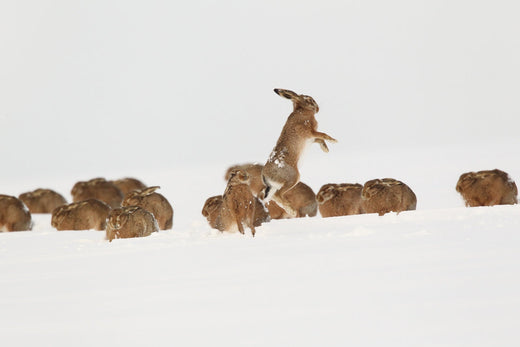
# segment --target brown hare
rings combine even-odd
[[[234,170],[241,170],[246,171],[250,178],[250,183],[249,183],[251,191],[255,197],[259,197],[260,193],[265,189],[265,186],[262,179],[262,175],[263,165],[254,163],[246,163],[232,166],[228,168],[224,177],[227,183],[231,175]]]
[[[302,182],[298,182],[293,188],[286,192],[285,197],[290,205],[296,212],[295,216],[290,215],[273,200],[269,201],[266,206],[272,219],[276,219],[299,218],[308,216],[313,217],[317,215],[318,205],[314,191],[309,186]]]
[[[352,215],[361,214],[365,212],[362,206],[362,195],[361,197],[363,186],[360,184],[354,184],[344,183],[342,184],[327,184],[322,186],[316,196],[319,206],[319,210],[322,217],[328,217]]]
[[[88,181],[81,181],[76,183],[71,190],[71,194],[73,198],[73,202],[83,201],[89,199],[96,199],[104,202],[113,208],[120,207],[123,199],[123,193],[112,183],[102,178],[96,178]]]
[[[58,207],[67,204],[67,202],[64,197],[60,194],[52,190],[48,189],[37,189],[30,192],[23,193],[19,195],[19,199],[23,201],[28,208],[31,213],[52,213],[53,210]]]
[[[92,229],[99,230],[104,230],[106,227],[106,220],[111,208],[105,203],[96,199],[88,199],[83,201],[72,203],[68,205],[63,205],[56,208],[52,213],[51,225],[58,230],[88,230]]]
[[[19,199],[13,196],[5,195],[0,195],[0,231],[26,231],[31,230],[32,226],[32,220],[30,212],[23,202]]]
[[[109,213],[106,231],[106,239],[110,241],[116,238],[132,238],[149,236],[150,234],[159,230],[157,222],[152,213],[149,212],[137,206],[131,206],[129,207],[125,207],[114,209]]]
[[[366,182],[363,188],[362,193],[363,208],[366,213],[377,213],[381,216],[389,212],[398,212],[409,210],[415,210],[417,201],[416,196],[412,190],[407,185],[400,181],[390,178],[384,178],[382,179],[376,179]]]
[[[210,226],[221,231],[225,231],[232,230],[236,225],[236,221],[229,218],[230,214],[224,213],[224,220],[222,217],[223,204],[223,199],[222,195],[219,195],[208,198],[205,203],[202,210],[202,214],[207,220]],[[258,227],[271,220],[269,213],[264,207],[259,199],[255,197],[255,205],[254,226]]]
[[[266,202],[272,199],[280,205],[289,215],[293,217],[297,216],[297,212],[284,195],[299,182],[300,175],[298,169],[298,162],[303,151],[308,144],[314,142],[319,144],[324,152],[328,152],[328,148],[325,141],[337,142],[336,140],[327,134],[317,131],[318,124],[315,115],[320,109],[312,97],[305,95],[299,95],[292,91],[283,89],[274,89],[275,93],[293,102],[293,111],[289,116],[282,130],[281,134],[262,171],[262,178],[266,188],[262,195]]]
[[[134,178],[123,178],[117,180],[109,181],[112,183],[125,195],[132,191],[136,190],[140,190],[146,188],[146,185],[139,180]]]
[[[174,212],[172,206],[164,196],[154,191],[160,188],[158,185],[140,190],[136,190],[131,192],[126,195],[122,203],[123,207],[132,206],[138,206],[152,213],[156,219],[161,230],[171,229],[173,225],[173,218]]]
[[[246,171],[239,170],[232,171],[222,198],[222,203],[221,220],[226,231],[231,231],[235,224],[241,234],[244,234],[244,225],[250,229],[254,237],[255,233],[255,218],[256,200],[251,191],[249,184],[250,178]]]
[[[298,182],[286,195],[287,200],[296,212],[296,217],[303,217],[307,216],[312,217],[316,216],[317,212],[317,204],[314,192],[310,187],[302,182]],[[228,168],[225,177],[228,181],[231,172],[238,169],[246,171],[250,178],[250,184],[251,191],[255,197],[259,197],[261,193],[265,188],[262,178],[262,173],[263,165],[250,163],[236,165]],[[267,208],[272,219],[278,219],[291,218],[291,216],[273,200],[271,200],[264,205]]]
[[[465,202],[466,206],[470,207],[481,206],[488,206],[508,204],[517,204],[518,189],[515,183],[506,172],[496,169],[494,170],[487,170],[475,172],[468,172],[461,175],[456,185],[456,189],[462,196]]]

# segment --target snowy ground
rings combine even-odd
[[[520,263],[520,205],[465,209],[454,188],[458,176],[451,171],[462,171],[451,165],[460,155],[455,147],[450,153],[443,150],[403,150],[392,159],[418,158],[420,153],[428,153],[430,162],[436,158],[437,170],[426,178],[420,175],[436,166],[424,167],[420,160],[409,160],[407,166],[395,167],[387,155],[379,159],[380,176],[372,173],[369,164],[362,170],[349,170],[350,165],[359,166],[367,155],[355,157],[328,173],[333,176],[354,172],[347,181],[360,181],[386,176],[385,171],[393,167],[395,177],[408,182],[418,195],[418,210],[382,216],[372,215],[275,221],[258,228],[257,237],[218,233],[210,229],[200,213],[205,197],[223,192],[223,167],[194,168],[147,175],[145,182],[163,185],[163,192],[172,202],[176,213],[173,231],[163,231],[146,238],[105,242],[103,232],[93,231],[58,232],[50,227],[50,215],[35,215],[34,231],[0,234],[0,294],[2,345],[28,345],[182,345],[285,346],[290,345],[425,346],[516,346],[520,341],[520,282],[517,275]],[[505,165],[517,147],[485,146],[491,151],[486,155],[468,155],[478,169],[489,169],[495,166],[480,167],[488,160]],[[321,170],[306,160],[307,177],[315,191],[325,182]],[[73,183],[71,177],[55,184],[65,196]],[[0,188],[13,194],[24,185],[14,182]],[[520,165],[516,163],[503,170],[518,174]],[[308,155],[315,161],[319,154],[312,149]],[[491,155],[493,150],[502,149],[502,155]]]

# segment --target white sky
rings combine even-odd
[[[518,145],[520,78],[520,3],[512,1],[263,1],[80,1],[3,0],[0,4],[0,138],[1,171],[15,175],[42,172],[65,174],[125,170],[170,168],[181,165],[223,161],[228,163],[266,160],[292,107],[271,91],[277,86],[313,96],[321,107],[317,117],[321,129],[340,140],[330,150],[347,155],[353,149],[376,150],[396,146],[443,145],[464,142],[511,140]]]

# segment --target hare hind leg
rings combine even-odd
[[[298,211],[297,211],[292,207],[290,203],[285,197],[284,194],[295,186],[297,182],[293,184],[285,184],[279,189],[274,193],[272,199],[283,209],[290,215],[290,218],[294,218],[298,216]]]

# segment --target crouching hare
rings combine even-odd
[[[23,202],[19,199],[13,196],[5,195],[0,195],[0,231],[26,231],[31,230],[32,226],[32,221],[31,214]]]
[[[456,185],[456,189],[462,196],[465,202],[465,205],[469,207],[501,205],[508,204],[514,204],[518,203],[517,197],[518,191],[516,184],[509,176],[506,172],[497,169],[493,170],[487,170],[475,172],[468,172],[461,175]]]
[[[384,178],[371,180],[365,183],[362,192],[363,208],[366,213],[377,213],[381,216],[389,212],[397,212],[397,213],[408,210],[415,210],[417,201],[416,196],[412,190],[407,185],[400,181],[390,178]]]
[[[31,213],[52,213],[53,210],[58,207],[67,204],[67,202],[63,196],[56,192],[52,190],[48,189],[37,189],[30,192],[23,193],[19,195],[19,199],[23,201],[28,208]]]
[[[81,181],[76,183],[72,188],[71,193],[74,202],[90,199],[96,199],[107,203],[110,207],[115,208],[120,207],[123,199],[123,194],[120,189],[116,187],[116,185],[103,178],[97,178],[87,181]]]
[[[88,230],[92,229],[99,230],[104,230],[106,227],[106,220],[111,208],[105,203],[96,199],[86,199],[88,200],[73,203],[57,207],[52,213],[51,225],[58,230]]]
[[[146,188],[146,185],[139,180],[135,178],[131,178],[127,177],[128,178],[124,178],[116,180],[110,181],[112,183],[125,195],[135,190],[141,190]]]
[[[327,184],[322,186],[316,196],[319,206],[319,210],[322,217],[328,217],[352,215],[361,214],[365,212],[362,206],[362,192],[363,186],[360,184],[355,184],[343,183],[341,184]]]
[[[270,155],[263,169],[262,174],[263,181],[266,186],[263,196],[265,203],[272,199],[277,203],[292,217],[297,216],[297,212],[287,199],[286,194],[291,189],[299,182],[300,176],[298,169],[298,162],[306,146],[310,143],[318,143],[324,152],[328,152],[328,148],[325,141],[337,142],[336,140],[327,134],[317,131],[318,124],[315,115],[319,111],[319,107],[312,97],[305,95],[299,95],[292,91],[283,89],[274,89],[275,93],[292,101],[293,105],[293,111],[289,116],[283,128],[276,145]]]
[[[122,203],[122,207],[138,206],[152,213],[156,219],[161,230],[171,229],[173,225],[173,218],[174,212],[172,206],[164,196],[154,191],[160,188],[158,185],[140,190],[132,191],[126,195]]]
[[[111,241],[116,238],[132,238],[149,236],[150,234],[159,230],[157,222],[152,213],[149,212],[137,206],[131,206],[129,207],[124,207],[115,209],[111,211],[108,217],[108,221],[106,231],[106,236],[107,240]]]
[[[286,192],[285,197],[287,201],[295,211],[297,215],[293,216],[289,214],[274,201],[272,200],[265,204],[272,219],[285,219],[294,217],[296,218],[307,217],[313,217],[317,215],[318,208],[318,204],[316,200],[316,196],[312,188],[302,182],[298,182],[293,188]]]

